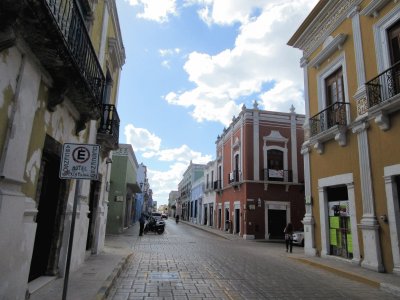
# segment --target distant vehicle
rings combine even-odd
[[[292,236],[293,240],[293,244],[297,245],[304,246],[304,231],[294,231]]]
[[[158,212],[152,212],[152,216],[157,222],[159,224],[165,225],[165,221],[162,218],[162,214]]]
[[[168,219],[168,215],[164,213],[162,213],[161,216],[162,219]]]

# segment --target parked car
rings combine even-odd
[[[304,231],[294,231],[292,236],[293,240],[293,244],[297,245],[304,246]]]
[[[164,219],[168,219],[168,215],[164,213],[162,213],[161,218]]]

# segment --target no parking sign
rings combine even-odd
[[[62,179],[83,179],[96,180],[98,176],[98,167],[100,147],[99,145],[91,144],[84,144],[64,143],[61,160],[61,166],[59,176]]]

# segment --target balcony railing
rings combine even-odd
[[[310,117],[310,122],[311,136],[318,134],[327,130],[337,125],[347,125],[347,119],[346,115],[347,107],[350,103],[342,102],[336,102],[325,109],[311,118]]]
[[[216,180],[218,181],[214,181],[213,186],[215,191],[216,190],[221,190],[222,188],[222,181],[220,180]]]
[[[103,104],[103,108],[101,120],[100,125],[98,129],[98,140],[101,145],[105,146],[105,148],[113,150],[118,149],[119,133],[119,129],[120,121],[115,105]]]
[[[368,82],[366,83],[368,102],[370,108],[381,103],[386,101],[391,98],[400,93],[400,60],[390,68],[380,74]]]
[[[292,176],[292,170],[282,170],[268,169],[264,169],[264,181],[274,181],[291,182],[293,181]]]
[[[51,111],[64,100],[64,95],[68,97],[81,115],[81,121],[85,122],[90,119],[99,119],[101,115],[101,107],[105,77],[93,46],[84,21],[76,0],[2,0],[0,12],[0,27],[7,29],[15,35],[22,38],[41,65],[51,77],[53,83],[49,94],[48,107]],[[89,8],[85,8],[86,13]]]
[[[57,24],[73,60],[74,60],[76,67],[78,68],[94,98],[99,101],[102,99],[102,95],[104,80],[104,76],[88,33],[86,27],[84,20],[77,5],[76,0],[65,1],[57,0],[44,0],[49,10]]]
[[[234,171],[228,174],[228,181],[230,184],[237,183],[241,181],[241,174],[240,170],[234,170]]]

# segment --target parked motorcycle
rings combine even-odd
[[[159,234],[163,234],[165,229],[165,222],[161,220],[157,220],[153,217],[149,217],[148,221],[145,225],[144,230],[143,232],[146,234],[149,232],[154,232]]]

